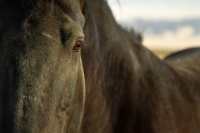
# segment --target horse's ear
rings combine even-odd
[[[86,0],[80,0],[80,5],[82,11],[84,9],[85,1]]]

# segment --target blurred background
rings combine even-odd
[[[144,40],[144,45],[157,53],[161,56],[165,55],[166,53],[191,47],[195,47],[200,46],[200,0],[108,0],[110,6],[118,22],[124,26],[124,27],[133,28],[137,31],[143,34]]]

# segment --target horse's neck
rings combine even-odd
[[[86,83],[87,94],[85,115],[83,128],[85,132],[83,133],[88,133],[87,129],[92,129],[89,131],[99,133],[103,132],[107,133],[114,132],[124,132],[125,128],[136,121],[142,122],[143,117],[151,117],[151,111],[150,109],[153,102],[152,93],[152,89],[158,89],[155,83],[162,78],[159,76],[167,73],[168,69],[159,59],[148,50],[139,44],[134,44],[135,41],[131,39],[131,35],[126,31],[125,31],[118,26],[113,17],[110,10],[106,4],[100,4],[96,7],[91,4],[87,12],[89,16],[86,20],[90,23],[86,25],[86,38],[88,41],[88,47],[82,51],[87,51],[83,57],[83,61],[85,65]],[[135,123],[135,130],[142,130]],[[105,7],[99,7],[99,5],[103,5]],[[152,88],[148,87],[152,85]],[[92,10],[99,9],[96,11]],[[123,128],[116,128],[121,127]]]
[[[105,40],[105,36],[109,37],[109,35],[105,32],[97,37],[102,41],[98,44],[105,46],[100,46],[98,53],[91,54],[93,52],[91,48],[90,54],[91,56],[90,60],[87,65],[91,67],[86,67],[86,83],[87,93],[86,112],[88,120],[93,128],[98,132],[102,132],[102,129],[104,129],[105,133],[111,130],[115,130],[112,132],[128,132],[128,130],[137,131],[142,130],[144,128],[136,125],[143,125],[142,121],[145,119],[147,120],[144,126],[146,131],[150,130],[150,125],[152,117],[152,112],[151,112],[155,102],[160,97],[156,94],[162,93],[163,90],[161,90],[166,82],[174,80],[173,74],[167,65],[153,54],[152,52],[142,46],[138,44],[133,44],[130,38],[119,30],[114,34],[119,34],[116,36],[121,36],[121,38],[115,40],[107,41],[109,40],[103,41],[101,40]],[[130,129],[126,126],[128,126],[135,123],[135,125]]]
[[[106,95],[105,98],[108,105],[112,126],[115,133],[128,132],[126,133],[135,132],[147,132],[151,133],[152,127],[153,117],[155,112],[151,111],[156,111],[157,107],[163,104],[169,104],[168,97],[176,90],[167,91],[172,89],[175,82],[175,76],[167,65],[159,59],[147,49],[141,46],[140,50],[134,45],[132,50],[127,48],[121,48],[119,52],[113,53],[109,56],[105,58],[107,67],[106,73],[105,87],[103,91]],[[159,101],[162,97],[164,101]],[[122,46],[125,45],[125,44],[121,43]]]

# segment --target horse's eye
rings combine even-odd
[[[85,41],[83,37],[79,37],[75,42],[74,46],[73,47],[73,51],[78,52],[79,52],[82,46],[84,45]]]

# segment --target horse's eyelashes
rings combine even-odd
[[[66,30],[60,29],[60,36],[62,44],[65,45],[67,41],[71,36],[71,33],[69,32],[64,31]]]

